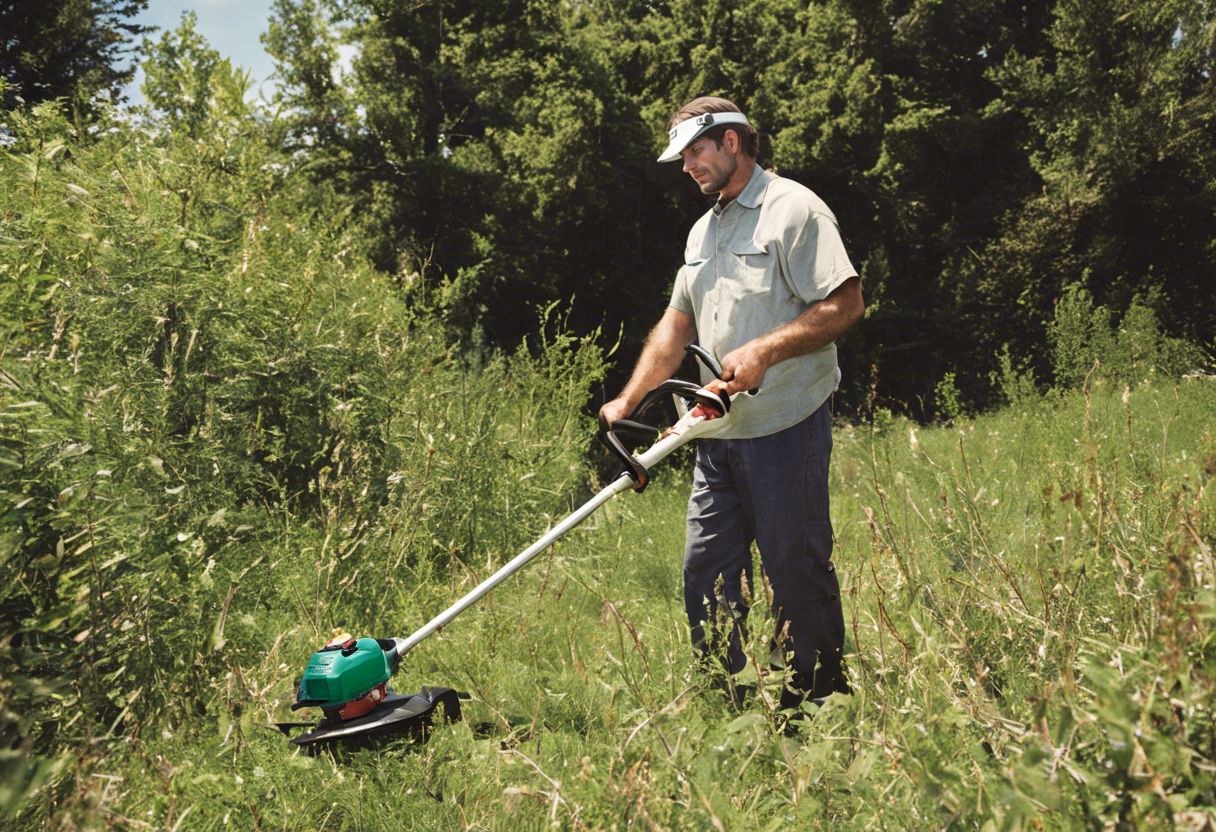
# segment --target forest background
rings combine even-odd
[[[292,674],[277,662],[304,655],[334,620],[380,627],[432,607],[467,574],[505,557],[566,510],[603,461],[588,452],[593,407],[627,372],[651,323],[662,312],[690,224],[708,205],[676,167],[655,164],[669,112],[695,94],[722,94],[734,100],[762,130],[761,163],[814,189],[833,209],[861,275],[868,317],[840,343],[844,380],[837,412],[866,428],[873,490],[857,496],[873,549],[890,557],[867,576],[849,571],[876,630],[909,651],[932,639],[938,600],[907,591],[898,610],[882,588],[917,585],[920,570],[897,559],[917,544],[889,516],[879,470],[894,435],[918,458],[918,424],[975,425],[984,413],[1070,415],[1066,432],[1038,438],[1061,454],[1003,476],[1051,533],[1015,525],[1038,565],[1039,545],[1089,553],[1064,560],[1040,588],[1052,637],[1042,642],[1043,680],[1071,679],[1081,666],[1066,627],[1117,619],[1138,648],[1167,636],[1179,688],[1144,680],[1149,659],[1101,682],[1142,705],[1171,763],[1146,777],[1141,759],[1122,760],[1117,738],[1068,756],[1076,726],[1115,718],[1067,710],[1086,698],[1050,680],[1045,689],[1018,677],[1019,657],[1001,651],[1026,626],[1028,588],[975,624],[966,672],[993,723],[1039,724],[1018,709],[1063,707],[1072,721],[1049,749],[1074,766],[1087,815],[1122,822],[1211,804],[1211,716],[1170,732],[1155,721],[1161,700],[1201,713],[1211,700],[1212,638],[1195,621],[1211,622],[1211,574],[1190,575],[1179,563],[1211,562],[1212,511],[1205,484],[1216,469],[1210,397],[1185,386],[1207,374],[1216,333],[1216,9],[1205,1],[704,0],[704,2],[277,0],[263,41],[277,63],[273,101],[249,101],[249,78],[198,36],[191,17],[173,32],[149,32],[133,22],[146,0],[98,0],[0,4],[1,807],[22,823],[95,823],[99,813],[147,809],[158,826],[184,819],[176,801],[207,780],[178,781],[172,755],[203,747],[201,723],[229,734],[282,704]],[[1008,826],[1043,812],[1040,756],[983,739],[1000,793],[953,769],[942,775],[904,772],[908,818],[1005,817]],[[921,471],[938,535],[920,545],[948,571],[991,559],[973,486]],[[105,754],[121,744],[133,761],[170,760],[146,799],[106,785]],[[894,715],[913,677],[881,669],[857,680],[883,706],[883,744],[920,724]],[[872,806],[855,752],[843,766],[855,791],[816,793],[851,818]],[[653,775],[642,772],[638,748],[604,739],[639,792],[617,795],[627,817]],[[1130,541],[1159,533],[1161,547],[1108,549],[1112,518],[1141,512]],[[962,722],[931,726],[947,767],[964,749]],[[1151,444],[1135,431],[1175,400],[1168,441]],[[570,736],[605,727],[588,713],[604,710],[590,682]],[[123,106],[118,91],[143,61],[145,107]],[[1114,585],[1081,579],[1119,569],[1121,611],[1096,610]],[[751,772],[795,771],[778,739]],[[743,822],[769,816],[771,794],[733,807]],[[389,564],[410,572],[411,587],[366,577]],[[1102,786],[1106,761],[1120,760],[1128,780]],[[201,744],[176,747],[168,741],[179,725]],[[681,768],[655,794],[689,788]],[[954,518],[972,517],[969,543]]]
[[[537,309],[557,300],[575,331],[621,335],[626,366],[666,301],[688,226],[707,204],[675,166],[653,164],[670,111],[696,94],[726,93],[748,113],[764,134],[761,163],[812,188],[833,207],[866,291],[870,324],[848,335],[841,406],[852,413],[873,396],[918,418],[939,415],[936,387],[949,376],[962,406],[975,409],[994,404],[1000,366],[1015,366],[1050,384],[1046,325],[1064,292],[1084,292],[1119,320],[1133,305],[1152,313],[1166,334],[1207,345],[1216,333],[1210,282],[1214,261],[1212,33],[1210,11],[1204,3],[800,2],[607,3],[311,2],[276,3],[264,41],[277,66],[278,95],[261,116],[291,170],[302,169],[330,195],[320,205],[347,231],[352,249],[395,279],[402,293],[434,293],[468,344],[510,349],[532,330]],[[87,118],[95,92],[117,93],[137,2],[79,2],[24,5],[7,13],[6,106],[68,96],[77,118]],[[215,83],[248,81],[191,30],[161,40],[160,67],[147,82],[147,102],[173,128],[198,133]]]

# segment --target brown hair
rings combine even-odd
[[[724,98],[713,96],[701,96],[690,101],[678,109],[670,118],[667,126],[669,130],[677,124],[687,119],[709,113],[742,112],[735,104]],[[717,146],[721,147],[723,136],[727,130],[732,130],[739,136],[742,149],[748,156],[755,158],[758,154],[760,146],[759,134],[753,126],[740,124],[724,124],[711,127],[700,135],[714,141]]]

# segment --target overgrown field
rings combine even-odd
[[[468,692],[465,722],[438,730],[425,747],[406,743],[312,759],[295,754],[268,722],[288,717],[293,679],[333,623],[371,634],[404,634],[471,586],[492,564],[470,563],[443,576],[425,564],[392,567],[390,546],[369,542],[358,566],[336,582],[374,601],[367,610],[326,602],[323,582],[343,570],[340,535],[332,552],[281,552],[260,568],[264,610],[246,612],[231,636],[241,649],[199,650],[211,673],[180,717],[143,724],[105,757],[84,752],[76,775],[34,797],[29,811],[59,825],[116,823],[129,828],[523,829],[528,828],[970,828],[992,819],[998,828],[1138,826],[1205,829],[1213,810],[1213,502],[1209,480],[1216,465],[1216,385],[1199,380],[1122,392],[1103,388],[947,428],[923,430],[900,420],[838,430],[834,482],[839,567],[846,586],[854,696],[831,698],[800,737],[782,737],[768,696],[737,710],[693,671],[678,600],[685,472],[669,470],[645,496],[628,495],[410,657],[400,685],[447,684]],[[756,599],[752,676],[768,673],[762,598]],[[250,591],[234,580],[235,599]]]
[[[1214,784],[1216,384],[1209,375],[1171,380],[1158,372],[1149,323],[1114,334],[1080,298],[1063,307],[1089,316],[1053,330],[1078,368],[1076,389],[1041,394],[1009,367],[1006,410],[929,428],[876,411],[864,422],[838,425],[832,479],[854,696],[831,698],[797,737],[782,736],[772,704],[781,673],[770,670],[763,585],[755,587],[748,677],[760,690],[741,708],[694,670],[678,595],[687,471],[668,465],[645,495],[625,495],[409,657],[398,687],[444,684],[468,692],[465,721],[436,731],[429,742],[310,758],[296,754],[270,723],[289,718],[295,678],[334,625],[371,636],[407,635],[580,502],[594,487],[585,404],[605,362],[594,340],[565,336],[548,316],[531,342],[512,356],[468,351],[444,319],[444,286],[417,274],[381,275],[354,258],[294,169],[262,139],[275,125],[221,111],[205,140],[112,123],[86,142],[50,107],[19,121],[0,168],[6,201],[0,255],[3,343],[0,383],[0,607],[1,805],[6,829],[360,829],[1211,828]]]

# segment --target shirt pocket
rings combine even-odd
[[[707,292],[712,288],[713,280],[713,270],[707,267],[708,260],[704,258],[698,258],[687,260],[681,270],[683,280],[689,296],[695,307],[699,304]]]
[[[681,270],[680,277],[683,283],[687,298],[691,306],[695,325],[698,331],[698,337],[704,341],[710,328],[709,322],[712,318],[715,297],[714,290],[713,270],[706,258],[687,259]]]
[[[760,244],[751,239],[734,244],[730,248],[732,259],[732,277],[738,281],[740,295],[770,290],[774,272],[775,256],[771,251],[772,243]]]
[[[719,358],[770,328],[764,326],[772,278],[773,255],[764,247],[749,240],[730,246],[729,253],[719,257],[719,277],[714,286],[713,301],[714,344]]]

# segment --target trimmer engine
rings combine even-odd
[[[328,722],[339,722],[357,718],[368,713],[387,696],[387,684],[400,660],[393,639],[355,638],[344,632],[335,632],[334,637],[319,651],[312,654],[300,683],[292,710],[308,707],[318,707],[322,709]]]
[[[300,681],[293,710],[309,707],[320,707],[325,715],[319,724],[297,723],[275,723],[277,727],[310,754],[339,741],[357,745],[385,735],[423,735],[431,727],[434,712],[441,707],[445,720],[451,722],[462,718],[458,694],[450,688],[424,687],[417,693],[404,695],[390,692],[386,684],[401,663],[403,641],[399,639],[354,638],[343,630],[335,630],[333,638],[319,651],[312,655]],[[313,728],[307,734],[292,736],[299,728]]]

